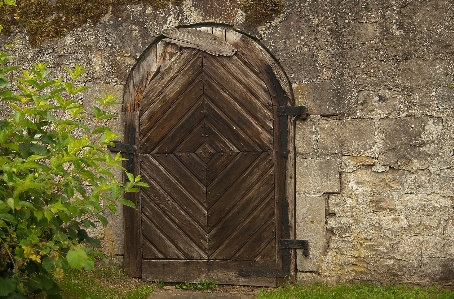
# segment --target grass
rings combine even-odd
[[[297,299],[301,298],[308,299],[454,299],[454,291],[452,290],[435,287],[424,288],[404,285],[386,286],[381,287],[377,286],[361,284],[356,284],[348,285],[346,284],[331,286],[324,284],[312,284],[308,285],[287,285],[281,288],[261,292],[254,298],[259,299]]]
[[[184,282],[175,286],[177,289],[188,290],[194,290],[201,291],[210,290],[214,290],[216,289],[218,284],[216,281],[206,280],[201,280],[200,282],[194,283]]]
[[[92,271],[70,271],[60,282],[60,286],[62,290],[62,295],[63,299],[146,299],[154,289],[155,285],[131,278],[125,275],[121,266],[101,266]]]
[[[308,299],[454,299],[454,290],[434,286],[428,288],[403,285],[376,286],[368,284],[352,284],[330,285],[318,283],[305,285],[301,284],[289,284],[276,289],[269,289],[261,291],[253,299],[297,299],[301,298]],[[137,279],[131,278],[124,274],[122,266],[99,266],[93,271],[70,271],[60,282],[63,299],[145,299],[157,288],[165,286],[163,282],[147,283]],[[187,290],[212,290],[217,288],[217,283],[213,281],[203,280],[197,283],[180,283],[176,288]]]

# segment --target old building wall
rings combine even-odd
[[[356,280],[366,281],[452,284],[454,279],[454,191],[452,181],[454,177],[453,143],[454,71],[454,3],[449,0],[406,1],[374,1],[286,1],[282,15],[262,26],[249,26],[237,1],[186,0],[183,4],[156,11],[143,5],[126,6],[121,16],[107,13],[98,24],[88,23],[55,41],[45,41],[38,47],[31,47],[24,29],[16,28],[11,36],[0,36],[0,43],[16,58],[14,63],[27,66],[36,61],[48,61],[57,74],[64,76],[64,68],[78,63],[87,69],[82,82],[92,87],[81,99],[88,107],[96,96],[105,92],[114,94],[121,100],[126,78],[141,54],[165,28],[209,22],[229,25],[258,39],[277,58],[291,81],[297,104],[307,106],[310,116],[296,122],[296,237],[310,241],[310,256],[304,257],[300,251],[297,257],[298,277],[302,280],[320,279],[333,282]],[[103,232],[105,244],[112,256],[123,254],[122,213],[112,218],[110,227]],[[121,131],[121,119],[111,125]]]

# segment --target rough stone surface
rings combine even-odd
[[[323,259],[323,255],[325,247],[325,201],[327,196],[319,194],[297,194],[298,200],[296,206],[296,225],[300,228],[295,238],[309,241],[309,256],[304,256],[302,250],[298,250],[297,255],[297,264],[299,269],[304,269],[305,272],[316,272],[320,270],[320,260]]]
[[[326,159],[321,160],[313,159],[303,159],[297,156],[297,162],[296,166],[297,170],[296,185],[296,192],[315,193],[334,193],[340,191],[339,174],[337,162],[336,160]]]
[[[275,20],[259,27],[248,26],[236,1],[207,1],[186,0],[182,6],[155,11],[143,6],[126,6],[121,17],[106,15],[100,23],[86,25],[69,33],[60,40],[46,42],[38,48],[31,48],[21,27],[10,37],[0,36],[0,42],[16,59],[16,63],[26,67],[37,61],[50,61],[50,66],[59,76],[66,76],[63,69],[77,63],[88,69],[81,82],[94,87],[84,95],[82,100],[90,107],[91,99],[104,89],[120,98],[127,76],[141,54],[165,28],[206,22],[230,25],[260,41],[279,61],[291,82],[297,105],[306,105],[310,116],[305,120],[298,120],[296,126],[296,184],[297,236],[308,236],[316,246],[308,259],[298,261],[299,278],[303,280],[346,281],[404,282],[411,283],[452,285],[454,281],[454,190],[454,112],[454,2],[443,0],[411,1],[406,0],[386,1],[285,1],[285,12]],[[110,244],[121,255],[121,219],[111,230],[115,237],[111,238],[109,232],[104,232],[106,244]],[[310,220],[317,224],[312,230]]]

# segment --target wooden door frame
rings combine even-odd
[[[173,45],[162,46],[164,37],[162,34],[145,50],[129,74],[125,85],[122,110],[122,118],[124,123],[123,142],[133,146],[139,144],[139,102],[148,84],[155,76],[161,67],[165,66],[179,50],[179,46]],[[208,32],[218,36],[223,34],[230,43],[235,44],[235,40],[242,38],[262,55],[258,58],[268,65],[275,80],[267,82],[276,93],[271,95],[273,102],[278,103],[278,99],[285,102],[284,106],[294,106],[294,98],[291,85],[283,69],[269,51],[257,40],[230,27],[199,24],[189,27]],[[142,277],[141,204],[139,198],[139,193],[129,193],[124,196],[136,204],[137,210],[127,207],[123,208],[124,226],[124,260],[125,272],[132,277]],[[294,123],[290,116],[287,128],[281,128],[281,134],[287,134],[288,146],[288,156],[280,162],[285,164],[285,176],[278,178],[283,187],[284,193],[281,197],[283,210],[281,217],[282,221],[282,233],[281,238],[295,239],[295,147],[294,143],[295,129]],[[289,274],[289,278],[293,280],[296,276],[296,262],[295,249],[282,249],[283,267]],[[140,161],[132,154],[124,154],[127,159],[123,164],[127,171],[136,175],[140,173]],[[278,106],[274,106],[274,114],[276,118]],[[231,37],[226,37],[228,32]]]

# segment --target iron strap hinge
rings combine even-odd
[[[305,106],[281,106],[277,108],[278,116],[296,116],[301,118],[305,118],[306,116],[307,110]]]
[[[286,239],[283,239],[279,240],[279,247],[282,249],[309,249],[309,244],[308,240],[287,239]]]
[[[303,249],[302,253],[305,257],[309,256],[309,244],[308,240],[288,239],[282,239],[280,240],[279,241],[279,247],[282,249]]]
[[[118,152],[130,154],[134,154],[136,150],[136,146],[134,145],[121,143],[120,141],[113,141],[114,145],[115,146],[108,146],[108,149],[112,152]]]
[[[279,127],[280,133],[279,131],[281,142],[281,156],[285,158],[288,157],[288,116],[296,116],[300,118],[307,118],[306,111],[307,111],[305,106],[277,106],[277,111],[279,118]]]

